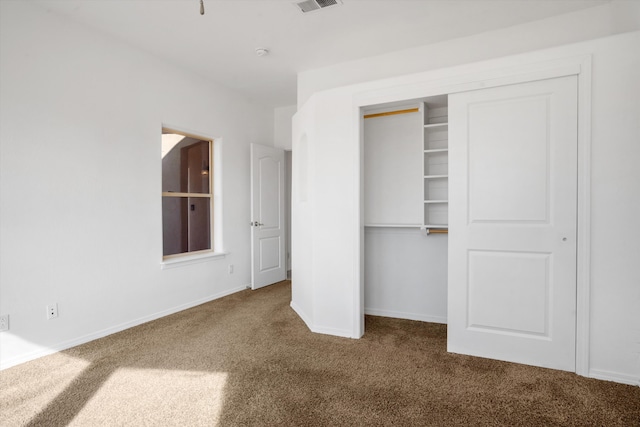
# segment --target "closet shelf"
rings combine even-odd
[[[446,123],[438,123],[428,124],[424,125],[424,128],[427,129],[443,128],[448,126],[448,122],[444,122]]]
[[[366,224],[363,226],[367,227],[382,228],[421,228],[422,226],[418,224]]]

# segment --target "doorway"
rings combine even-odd
[[[363,127],[364,261],[364,310],[366,314],[447,324],[447,261],[448,255],[447,220],[448,198],[447,192],[448,144],[448,96],[443,95],[373,106],[362,109]]]

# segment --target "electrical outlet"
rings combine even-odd
[[[57,303],[53,303],[55,304],[47,305],[47,319],[49,319],[50,320],[58,317],[58,308]]]
[[[0,332],[7,331],[9,330],[9,315],[0,315]]]
[[[228,267],[228,272],[229,274],[233,274],[234,270],[234,267],[231,263]]]

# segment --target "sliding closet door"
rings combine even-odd
[[[448,351],[570,371],[575,371],[577,179],[577,77],[571,76],[455,94],[449,97],[450,142],[449,191],[449,220]]]

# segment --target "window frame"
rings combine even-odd
[[[190,251],[167,255],[164,255],[164,234],[162,234],[163,238],[162,253],[162,269],[167,268],[172,266],[190,264],[205,261],[214,258],[224,257],[225,252],[216,252],[215,233],[215,207],[214,202],[215,196],[214,178],[216,166],[214,163],[214,151],[216,138],[207,137],[201,134],[180,130],[174,127],[162,125],[161,134],[175,134],[201,141],[205,141],[208,143],[209,163],[209,168],[208,179],[209,189],[208,193],[172,192],[166,192],[161,190],[161,202],[165,197],[176,198],[209,198],[209,249],[203,249],[195,251]],[[161,208],[161,222],[163,225],[162,233],[164,233],[164,213]],[[161,178],[163,173],[161,164]]]

